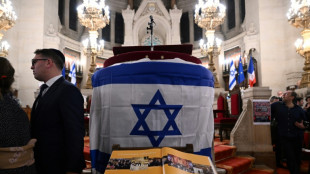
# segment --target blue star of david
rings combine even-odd
[[[236,70],[232,70],[230,73],[230,75],[233,75],[231,76],[235,75]]]
[[[175,119],[182,107],[182,105],[167,105],[162,95],[158,89],[157,91],[152,99],[148,105],[142,104],[132,104],[133,109],[135,113],[138,118],[138,120],[136,124],[130,134],[131,135],[137,135],[148,136],[149,139],[153,146],[154,147],[158,147],[163,139],[167,136],[176,135],[182,135],[176,124]],[[152,109],[157,110],[163,110],[168,120],[166,124],[163,129],[164,130],[150,130],[145,120],[148,115]],[[155,105],[157,101],[161,104],[159,105]],[[140,128],[141,126],[144,130],[139,130]],[[141,114],[140,110],[144,110]],[[157,140],[156,141],[155,137],[158,136]],[[169,111],[173,111],[172,113]]]

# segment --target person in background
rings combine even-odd
[[[305,127],[303,123],[305,116],[304,117],[305,112],[298,106],[293,102],[296,99],[297,95],[294,91],[288,91],[283,94],[283,102],[276,102],[271,105],[271,112],[272,116],[276,118],[277,124],[277,144],[281,144],[287,160],[287,165],[289,170],[291,174],[299,174],[300,172],[301,156],[302,148],[303,134]],[[276,150],[276,158],[280,158]]]
[[[271,104],[275,102],[279,101],[279,97],[275,96],[271,96],[269,99],[270,103]]]
[[[302,97],[297,97],[296,100],[296,104],[302,108],[303,108],[304,102]]]
[[[308,95],[305,100],[307,102],[305,103],[310,103],[310,95]]]
[[[33,153],[33,149],[36,140],[31,139],[30,132],[30,127],[29,120],[26,114],[22,109],[18,103],[13,97],[11,86],[14,81],[14,75],[15,71],[11,64],[6,58],[0,57],[0,174],[35,174],[36,172],[34,162]],[[19,147],[17,148],[11,148],[13,147]],[[15,155],[19,153],[19,156]]]
[[[282,91],[278,91],[277,94],[278,99],[279,97],[279,101],[282,101],[283,96],[283,92]]]
[[[273,151],[277,152],[276,153],[276,163],[277,167],[285,168],[284,167],[282,164],[282,149],[281,144],[278,144],[277,137],[277,123],[275,119],[275,115],[271,115],[271,121],[270,125],[271,135],[271,139],[273,147]],[[270,104],[272,104],[279,101],[279,97],[275,96],[271,96],[269,99]]]
[[[310,96],[307,96],[305,100],[305,107],[304,105],[303,109],[306,110],[310,107]]]
[[[39,49],[34,52],[35,56],[32,60],[32,64],[31,69],[33,70],[34,78],[45,83],[40,87],[40,92],[33,105],[31,116],[31,133],[32,137],[37,139],[37,143],[34,152],[36,163],[37,172],[40,174],[66,174],[81,173],[85,166],[85,162],[83,154],[85,129],[84,126],[84,109],[83,105],[84,100],[81,93],[78,88],[63,78],[62,71],[65,61],[65,57],[59,50],[53,49]]]

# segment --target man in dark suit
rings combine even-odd
[[[84,142],[83,138],[85,134],[84,125],[84,121],[83,98],[78,88],[65,80],[62,76],[62,71],[65,61],[65,57],[59,50],[53,49],[39,49],[34,52],[35,56],[32,60],[32,64],[31,68],[36,79],[45,83],[41,87],[40,93],[33,104],[31,116],[31,131],[32,137],[38,139],[34,149],[34,152],[37,170],[39,174],[66,174],[81,173],[82,169],[85,168],[85,163],[83,154]]]
[[[300,172],[301,157],[303,136],[303,132],[305,128],[303,124],[305,117],[305,113],[302,108],[296,105],[295,101],[297,96],[296,92],[291,91],[287,91],[287,92],[283,94],[283,102],[276,102],[271,105],[271,115],[277,122],[277,136],[276,149],[276,158],[281,158],[281,150],[282,150],[286,156],[288,168],[291,174],[299,174]],[[279,146],[283,149],[278,149],[277,145],[281,145]]]

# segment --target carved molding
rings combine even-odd
[[[164,15],[160,9],[159,8],[157,4],[157,3],[150,2],[152,3],[148,3],[148,4],[145,8],[143,12],[142,11],[141,16],[143,16],[147,15],[151,13],[154,13],[161,16],[165,16]]]
[[[136,12],[134,19],[134,21],[136,21],[140,18],[148,14],[155,14],[163,17],[170,21],[170,16],[166,8],[161,0],[143,0],[140,6]]]

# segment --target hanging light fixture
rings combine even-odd
[[[110,12],[109,11],[109,7],[105,5],[105,0],[95,0],[83,0],[83,4],[82,4],[77,7],[78,15],[78,16],[80,23],[91,31],[96,31],[99,29],[104,28],[108,23],[109,25],[110,15],[109,17]]]
[[[99,44],[97,44],[98,35],[99,35],[97,30],[104,28],[105,26],[109,24],[110,20],[109,11],[109,7],[105,5],[105,0],[83,0],[83,4],[79,5],[77,8],[79,22],[89,30],[89,37],[88,39],[83,41],[84,51],[84,53],[86,56],[91,58],[91,62],[87,81],[86,86],[87,89],[92,89],[91,78],[96,68],[96,60],[97,56],[103,54],[104,48],[104,42],[103,40],[99,41]]]
[[[297,28],[302,28],[301,37],[302,35],[303,39],[297,39],[295,43],[296,51],[298,53],[305,58],[305,63],[303,69],[304,71],[302,75],[302,78],[300,86],[302,88],[306,87],[310,87],[310,0],[291,0],[291,5],[289,11],[288,9],[287,17],[290,24]]]
[[[17,17],[13,8],[12,4],[10,0],[1,0],[0,3],[0,41],[2,40],[4,33],[3,35],[3,31],[6,31],[13,27],[17,18]],[[9,45],[7,41],[2,41],[0,44],[0,56],[5,57],[8,55],[8,50],[10,46]]]
[[[205,45],[203,40],[200,41],[200,44],[201,54],[209,57],[209,70],[213,73],[214,77],[214,85],[215,89],[220,87],[217,77],[216,73],[216,69],[214,65],[214,58],[218,58],[219,53],[220,55],[222,41],[220,39],[216,38],[215,37],[215,28],[222,24],[224,22],[224,18],[226,14],[226,8],[225,6],[221,4],[219,0],[199,0],[198,4],[196,4],[195,9],[195,23],[200,27],[206,30],[207,43]]]

